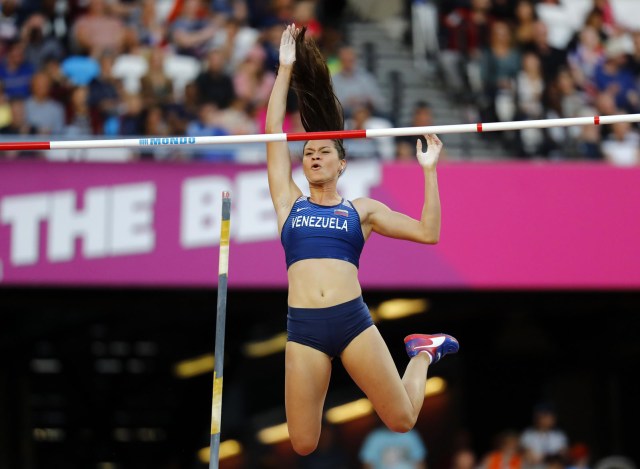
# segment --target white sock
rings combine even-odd
[[[432,355],[429,351],[425,350],[422,350],[418,353],[426,353],[428,355],[430,362],[429,360],[429,364],[433,363],[433,359],[434,360]]]

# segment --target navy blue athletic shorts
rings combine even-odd
[[[296,342],[317,349],[332,358],[339,356],[352,340],[367,328],[374,324],[367,306],[361,296],[347,302],[326,308],[288,308],[287,325],[288,341]]]

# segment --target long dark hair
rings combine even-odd
[[[334,92],[330,73],[325,59],[314,40],[304,38],[307,28],[303,26],[296,38],[296,60],[294,64],[292,76],[292,88],[296,93],[302,124],[307,132],[344,130],[344,118],[343,107]],[[334,143],[338,152],[340,159],[345,159],[345,153],[343,141],[335,138]]]

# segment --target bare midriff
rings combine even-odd
[[[337,305],[355,299],[361,295],[361,289],[358,279],[358,270],[351,262],[335,259],[306,259],[293,263],[288,270],[289,291],[288,296],[288,305],[292,307],[305,308],[323,308]]]

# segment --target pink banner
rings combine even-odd
[[[229,287],[286,287],[286,268],[269,194],[264,166],[224,166],[209,164],[72,164],[29,162],[0,163],[0,285],[197,286],[215,286],[217,278],[221,191],[231,190],[232,202]],[[640,287],[640,169],[621,169],[595,164],[441,164],[439,176],[443,213],[441,242],[432,247],[372,235],[361,258],[360,279],[364,287],[412,289],[419,288],[631,289]],[[376,198],[396,210],[418,218],[423,200],[423,185],[420,167],[411,164],[352,163],[340,182],[339,190],[348,199],[364,196]],[[305,191],[303,174],[297,168],[293,176]]]

